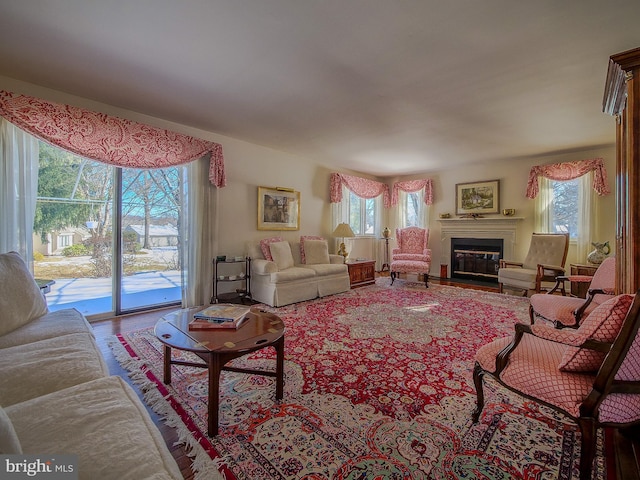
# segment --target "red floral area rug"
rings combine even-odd
[[[220,433],[216,438],[207,438],[207,370],[173,365],[171,386],[162,384],[162,347],[150,329],[117,336],[112,343],[116,357],[143,391],[147,402],[177,430],[180,440],[190,447],[197,478],[259,479],[578,479],[579,430],[576,424],[553,410],[510,393],[486,378],[486,404],[480,422],[473,424],[470,418],[476,404],[472,373],[476,349],[497,337],[511,335],[515,322],[528,322],[528,299],[445,286],[398,282],[391,286],[385,277],[373,285],[326,298],[279,308],[263,307],[278,314],[286,324],[284,400],[276,402],[274,378],[223,371],[221,382]],[[274,370],[276,352],[268,348],[233,361],[232,365]],[[593,479],[606,479],[601,438]],[[188,358],[191,354],[174,350],[174,355]]]

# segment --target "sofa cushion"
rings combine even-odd
[[[590,339],[605,342],[613,342],[619,333],[634,296],[626,294],[616,296],[600,305],[587,317],[583,320],[580,326],[576,331],[576,335],[582,338],[583,342]],[[597,371],[605,358],[605,353],[578,347],[568,346],[565,350],[559,365],[560,370],[574,372],[588,372]]]
[[[64,309],[53,312],[50,312],[26,324],[7,334],[0,336],[0,348],[5,348],[17,345],[21,345],[45,339],[73,333],[89,333],[93,334],[92,328],[83,315],[77,309]]]
[[[68,452],[78,455],[78,476],[82,479],[128,479],[132,480],[147,479],[183,479],[181,473],[166,444],[134,390],[119,377],[112,376],[98,379],[7,407],[6,412],[14,427],[24,454],[41,454],[45,452]]]
[[[22,454],[21,446],[12,424],[11,421],[2,407],[0,407],[0,454]]]
[[[321,264],[307,264],[302,267],[313,270],[317,276],[322,277],[332,275],[337,275],[344,274],[348,275],[348,266],[345,264]]]
[[[109,372],[93,336],[88,333],[77,333],[43,340],[29,344],[0,349],[0,405],[7,406],[98,378],[108,376]]]
[[[264,257],[266,260],[273,261],[273,258],[270,249],[270,243],[281,242],[283,241],[282,237],[278,236],[268,238],[260,240],[260,247]]]
[[[285,241],[279,242],[274,242],[270,244],[270,251],[274,261],[278,267],[279,271],[285,270],[294,266],[294,262],[289,242]]]
[[[305,243],[305,261],[302,262],[309,265],[324,264],[329,264],[330,262],[327,240],[308,239]]]
[[[0,292],[3,292],[0,296],[0,335],[10,332],[38,317],[46,314],[48,310],[45,299],[21,256],[16,252],[0,254]]]
[[[300,247],[301,263],[308,263],[306,260],[306,256],[305,245],[307,241],[312,240],[324,240],[324,238],[320,236],[313,236],[307,235],[305,236],[301,236],[300,239]]]
[[[303,267],[295,267],[295,266],[285,270],[273,273],[270,275],[270,279],[271,283],[277,284],[289,282],[293,282],[301,280],[305,280],[309,279],[313,280],[316,275],[315,271],[311,268]]]

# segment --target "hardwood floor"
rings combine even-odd
[[[132,384],[126,372],[116,360],[108,344],[108,339],[113,335],[142,329],[153,326],[160,317],[169,311],[175,310],[176,306],[170,308],[93,322],[92,323],[96,339],[111,373],[122,377],[142,396],[138,388]],[[614,453],[615,459],[607,459],[616,463],[618,472],[617,479],[640,479],[640,473],[638,453],[640,450],[640,439],[637,432],[627,431],[625,436],[620,436],[616,433],[609,438],[617,440],[610,446]],[[192,462],[183,446],[175,444],[178,439],[174,429],[165,425],[157,414],[147,407],[151,417],[161,432],[180,469],[185,480],[192,480],[194,476],[191,466]],[[443,281],[437,278],[430,278],[429,283],[455,286],[486,291],[498,292],[497,288],[480,285],[468,285],[457,282]]]

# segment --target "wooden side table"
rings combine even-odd
[[[570,275],[584,275],[593,276],[599,265],[583,264],[575,264],[571,263],[570,266]],[[573,282],[571,284],[571,295],[577,297],[586,298],[588,291],[589,287],[589,283]]]
[[[375,283],[375,260],[357,260],[353,261],[349,261],[346,263],[348,267],[351,288],[354,288]]]

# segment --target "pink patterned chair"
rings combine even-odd
[[[625,294],[613,297],[596,307],[577,329],[556,329],[550,325],[538,324],[531,325],[519,324],[515,325],[515,336],[498,339],[478,349],[473,376],[477,394],[477,407],[473,414],[473,421],[478,422],[484,406],[483,378],[487,373],[510,390],[551,407],[567,415],[578,423],[581,433],[580,480],[590,479],[596,444],[596,432],[599,427],[627,428],[640,424],[640,338],[638,331],[640,324],[640,290],[634,295]]]
[[[428,287],[428,276],[430,268],[431,258],[431,251],[428,247],[429,230],[417,227],[409,227],[401,229],[396,229],[396,233],[397,247],[392,249],[390,269],[391,283],[392,285],[398,273],[416,273],[424,275],[425,288]]]
[[[582,318],[586,318],[597,306],[611,298],[615,292],[615,280],[616,266],[615,257],[608,257],[597,269],[593,276],[582,275],[557,277],[556,286],[546,294],[535,294],[530,297],[530,304],[529,311],[532,325],[536,318],[542,318],[551,322],[558,328],[568,327],[577,328]],[[589,289],[586,299],[556,295],[552,294],[560,288],[564,289],[564,284],[567,280],[571,282],[589,283]]]

